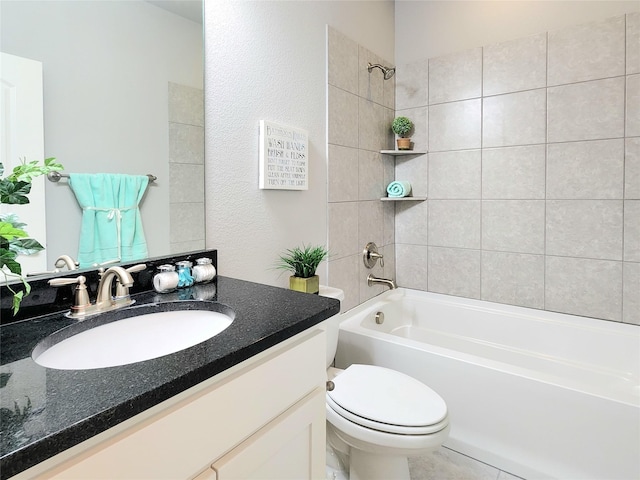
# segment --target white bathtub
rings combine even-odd
[[[396,369],[420,379],[444,398],[450,411],[451,433],[445,446],[527,479],[554,478],[565,480],[640,480],[640,327],[624,324],[405,289],[388,291],[345,313],[340,329],[336,366],[343,368],[353,363],[373,364]],[[375,312],[384,312],[384,323],[376,325]]]

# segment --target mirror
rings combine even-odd
[[[135,175],[153,174],[158,179],[149,185],[140,204],[140,208],[149,258],[204,249],[204,135],[202,0],[125,1],[93,0],[72,1],[50,0],[39,1],[3,0],[1,4],[1,46],[4,53],[42,62],[44,122],[44,156],[55,158],[66,167],[64,173],[115,173]],[[46,198],[46,239],[36,238],[46,246],[46,270],[53,270],[55,259],[64,254],[76,258],[78,250],[82,211],[65,177],[56,183],[43,180]],[[18,148],[14,156],[23,157]]]

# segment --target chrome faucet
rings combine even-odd
[[[396,289],[397,287],[395,280],[391,279],[387,279],[381,278],[376,277],[371,274],[369,274],[367,278],[367,282],[368,286],[372,286],[376,284],[382,284],[387,286],[391,289]]]
[[[130,305],[134,302],[128,294],[128,288],[132,286],[134,281],[130,273],[122,267],[118,266],[114,266],[102,273],[98,288],[96,303],[92,304],[90,300],[86,285],[86,277],[81,275],[75,278],[58,278],[49,280],[49,284],[53,286],[58,286],[76,284],[74,304],[67,315],[72,318],[76,318],[81,320],[88,316],[94,315],[126,306]],[[122,295],[116,297],[112,296],[113,280],[117,278],[118,286]]]
[[[96,310],[100,312],[114,308],[129,305],[133,303],[128,295],[116,301],[112,295],[112,290],[113,282],[116,277],[120,286],[127,288],[131,287],[134,281],[130,273],[122,267],[118,266],[114,266],[106,270],[101,276],[100,282],[98,286],[96,304],[95,303]]]
[[[78,269],[79,263],[74,260],[68,255],[61,255],[55,260],[54,264],[57,269],[60,269],[66,266],[68,270],[74,270]]]

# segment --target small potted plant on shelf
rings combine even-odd
[[[319,291],[319,278],[316,274],[316,270],[320,263],[328,257],[328,251],[322,246],[303,246],[302,248],[298,247],[291,249],[287,249],[285,253],[281,255],[276,267],[277,268],[291,272],[289,287],[290,289],[307,293],[312,293],[317,294]]]
[[[399,138],[397,138],[397,146],[398,150],[410,150],[412,149],[410,136],[412,132],[414,126],[411,120],[404,116],[397,116],[393,121],[391,126],[392,130]]]

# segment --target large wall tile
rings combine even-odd
[[[469,100],[429,106],[429,151],[441,151],[480,148],[481,144],[481,100]]]
[[[170,163],[169,168],[170,181],[169,184],[169,203],[196,203],[201,202],[204,197],[204,165]]]
[[[547,310],[617,321],[621,321],[622,311],[622,262],[576,258],[546,256],[545,288],[545,306]]]
[[[358,202],[358,242],[361,250],[369,242],[373,242],[380,246],[384,245],[384,233],[383,203],[379,200],[363,201]]]
[[[382,202],[383,208],[383,245],[387,246],[392,246],[395,242],[395,206],[394,202]],[[394,270],[390,270],[391,275],[395,275]]]
[[[460,151],[433,153],[429,154],[429,171],[428,175],[429,183],[428,193],[430,199],[479,199],[481,194],[481,150],[466,150]]]
[[[428,245],[438,246],[479,249],[481,245],[481,236],[480,232],[481,220],[481,202],[477,200],[429,200],[428,231]]]
[[[341,202],[339,203],[329,203],[328,208],[329,239],[328,246],[332,259],[337,259],[354,254],[360,250],[358,232],[358,202]]]
[[[429,105],[440,103],[481,97],[482,92],[482,47],[455,53],[429,60]]]
[[[373,68],[370,73],[368,70],[368,64],[385,64],[384,60],[379,57],[361,45],[359,47],[359,64],[358,68],[359,76],[359,96],[369,101],[382,105],[384,100],[383,85],[384,80],[382,71],[377,68]]]
[[[640,73],[640,12],[626,14],[626,73],[629,74]]]
[[[630,75],[626,77],[626,110],[625,131],[626,136],[640,136],[640,74]]]
[[[330,286],[343,290],[346,298],[342,301],[341,308],[343,312],[355,307],[359,304],[359,266],[362,262],[361,255],[352,255],[341,258],[336,258],[330,257],[329,264],[329,276],[328,281]]]
[[[624,200],[624,260],[627,261],[640,262],[640,200]]]
[[[395,256],[396,268],[396,283],[401,287],[416,289],[427,291],[428,287],[427,279],[428,275],[427,252],[429,248],[425,245],[415,245],[396,243],[395,248],[396,258]]]
[[[416,202],[409,201],[405,202],[397,202],[395,210],[395,243],[418,244],[426,245],[427,241],[428,215],[428,202]]]
[[[433,247],[428,248],[428,289],[433,292],[479,299],[480,297],[481,252],[477,250]]]
[[[381,278],[392,278],[395,276],[387,277],[385,276],[383,267],[381,266],[379,261],[371,270],[367,268],[361,260],[358,267],[359,302],[362,303],[385,291],[387,287],[381,284],[376,284],[369,286],[368,283],[367,278],[369,274]],[[380,248],[378,252],[382,253],[386,261],[386,256],[384,252],[380,252]]]
[[[175,123],[169,123],[169,163],[187,163],[204,165],[204,127],[192,125]]]
[[[531,255],[525,254],[482,251],[482,271],[481,294],[482,300],[540,309],[544,308],[544,281],[545,261],[543,255]]]
[[[484,148],[491,147],[536,144],[545,142],[546,128],[546,89],[540,89],[483,98],[483,123],[482,144]]]
[[[168,87],[168,118],[169,122],[193,125],[197,126],[204,127],[204,93],[202,89],[187,86],[175,83],[169,82]]]
[[[428,119],[427,107],[417,107],[404,110],[396,111],[396,116],[405,116],[413,122],[414,126],[413,132],[411,134],[411,140],[415,151],[428,151],[428,128],[429,124]],[[393,144],[390,149],[396,149],[395,136],[390,129],[391,129],[391,121],[385,127],[390,131],[393,138]]]
[[[625,104],[624,77],[617,77],[608,79],[548,88],[548,142],[560,142],[624,137],[624,116]]]
[[[543,199],[545,195],[545,145],[526,146],[486,149],[482,149],[482,198],[487,199]]]
[[[545,202],[541,200],[484,200],[482,204],[482,249],[500,251],[539,254],[543,254],[545,250]]]
[[[388,147],[391,133],[388,112],[389,114],[390,110],[381,105],[360,97],[358,112],[358,130],[359,148],[374,151],[379,151]],[[390,131],[388,135],[383,134],[386,130]]]
[[[357,151],[358,163],[358,174],[347,177],[347,183],[346,188],[357,189],[359,200],[377,200],[386,195],[386,191],[384,181],[384,164],[385,160],[381,154],[377,152],[362,150]]]
[[[396,157],[395,164],[395,179],[400,180],[411,182],[412,188],[413,196],[428,196],[428,154],[419,156],[401,157]]]
[[[547,145],[547,198],[554,199],[616,199],[623,198],[624,172],[624,139],[619,139],[610,140],[551,144]]]
[[[329,26],[327,27],[328,43],[328,83],[341,89],[354,94],[358,94],[359,83],[358,58],[358,44],[333,28]]]
[[[618,260],[622,260],[622,241],[623,229],[622,225],[623,207],[621,200],[547,200],[546,227],[546,255],[553,255]]]
[[[328,144],[339,145],[358,148],[358,121],[359,117],[358,96],[333,86],[329,85],[328,90]]]
[[[205,214],[204,203],[201,202],[197,203],[173,203],[169,205],[170,225],[170,243],[178,243],[183,242],[188,239],[190,241],[205,239],[205,229],[204,222]]]
[[[620,16],[597,22],[564,28],[560,30],[549,32],[548,43],[548,85],[557,85],[621,75],[625,74],[625,16]]]
[[[383,256],[384,265],[382,269],[384,278],[395,278],[396,274],[395,255],[395,244],[386,245],[378,249]]]
[[[396,77],[395,75],[390,79],[384,80],[383,85],[383,105],[391,110],[395,110],[396,106],[395,101],[395,91]],[[386,66],[390,63],[385,62]]]
[[[204,238],[197,240],[190,240],[182,242],[170,242],[170,254],[184,254],[184,252],[189,252],[193,251],[202,250],[206,248],[205,243],[205,239]]]
[[[397,67],[396,74],[396,100],[396,109],[400,110],[410,108],[425,106],[428,104],[428,61],[424,60]]]
[[[624,194],[626,199],[640,199],[640,138],[627,138],[625,142],[625,190]]]
[[[483,96],[492,95],[546,87],[546,74],[547,34],[543,33],[483,47]]]
[[[623,322],[640,325],[640,263],[625,262],[623,268],[624,287],[623,288]]]
[[[354,184],[354,180],[359,178],[358,173],[359,166],[358,159],[358,149],[329,144],[328,149],[328,202],[335,202],[354,201],[358,200],[358,185]]]

